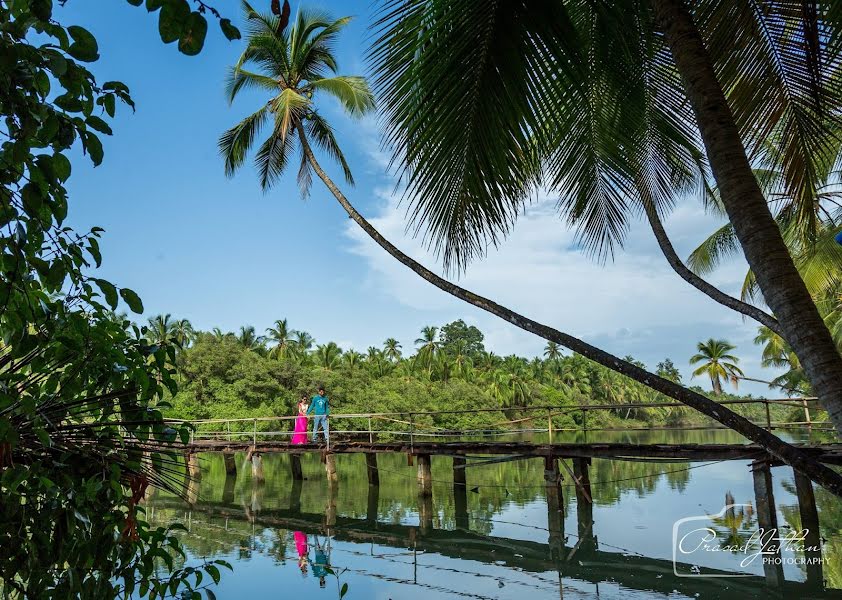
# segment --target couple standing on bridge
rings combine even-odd
[[[323,431],[325,443],[327,443],[329,435],[329,426],[328,422],[329,410],[329,401],[326,395],[324,386],[318,387],[318,393],[311,398],[308,406],[308,396],[304,393],[298,403],[298,416],[295,421],[294,434],[291,441],[292,444],[303,444],[307,442],[308,415],[313,414],[313,421],[312,442],[316,443],[320,427]]]

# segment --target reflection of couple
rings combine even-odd
[[[319,584],[322,588],[326,586],[325,578],[330,567],[328,554],[325,549],[327,546],[327,538],[323,544],[318,538],[320,537],[313,535],[314,551],[314,560],[312,561],[313,571],[313,576],[319,578]],[[309,555],[308,538],[306,534],[300,531],[295,531],[293,535],[299,557],[298,563],[302,576],[306,576],[308,563],[310,563]]]
[[[318,388],[318,394],[311,398],[308,406],[308,399],[307,395],[303,395],[299,401],[298,406],[298,416],[295,421],[294,433],[291,444],[303,444],[307,442],[308,415],[313,414],[313,423],[312,440],[315,444],[317,440],[319,429],[323,430],[325,442],[328,442],[329,430],[328,420],[329,412],[329,402],[323,386]]]

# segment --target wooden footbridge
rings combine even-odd
[[[587,412],[595,410],[625,410],[679,405],[671,403],[637,405],[570,407],[531,407],[520,410],[528,417],[505,420],[502,428],[455,431],[435,424],[443,417],[491,410],[394,413],[334,414],[330,416],[330,441],[291,444],[294,417],[202,420],[194,422],[196,428],[185,453],[189,481],[201,477],[197,454],[210,452],[223,453],[227,475],[236,476],[235,452],[245,452],[255,481],[263,481],[262,455],[268,453],[288,453],[294,482],[303,479],[300,456],[305,453],[320,453],[327,479],[334,486],[337,481],[335,454],[364,454],[370,487],[379,486],[378,453],[404,453],[410,465],[416,463],[422,531],[426,514],[432,515],[432,489],[431,456],[451,456],[457,521],[466,519],[466,469],[472,465],[531,459],[543,459],[551,545],[558,544],[559,534],[563,539],[563,480],[568,480],[576,493],[580,540],[587,542],[593,521],[589,466],[592,459],[670,462],[742,460],[751,462],[759,529],[766,531],[777,530],[771,468],[781,464],[761,447],[753,444],[646,444],[595,442],[577,443],[553,442],[559,432],[571,431],[553,424],[566,411],[577,411],[581,416],[576,431],[590,432],[591,437],[606,429],[587,428]],[[821,428],[825,425],[810,420],[807,399],[743,400],[726,402],[733,404],[763,403],[763,425],[771,430],[795,426]],[[796,471],[795,478],[802,526],[807,532],[805,546],[821,548],[817,510],[811,481]],[[795,444],[821,462],[842,466],[842,443]],[[773,421],[771,407],[778,403],[804,409],[805,421],[792,422]],[[764,561],[765,583],[778,589],[786,585],[780,560]],[[822,587],[821,560],[813,560],[807,566],[807,579],[813,587]],[[780,557],[779,541],[771,538],[763,548],[771,557]],[[536,442],[527,440],[506,441],[500,438],[531,437],[545,433],[548,441]],[[536,426],[539,419],[546,419],[546,427]],[[388,427],[374,427],[386,423]]]

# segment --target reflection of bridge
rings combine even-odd
[[[264,478],[261,455],[265,453],[289,454],[293,480],[303,480],[300,457],[303,453],[321,453],[328,481],[333,485],[337,480],[335,454],[364,454],[370,487],[379,487],[377,455],[383,453],[406,453],[410,464],[417,460],[422,531],[432,529],[432,455],[452,457],[457,526],[467,530],[466,470],[470,465],[539,458],[544,461],[551,549],[563,530],[561,514],[564,475],[568,476],[576,494],[580,541],[579,550],[588,545],[590,525],[593,521],[589,466],[592,459],[657,461],[663,462],[751,460],[758,522],[761,531],[777,531],[777,520],[773,492],[771,467],[781,464],[760,446],[752,444],[643,444],[621,443],[553,443],[554,418],[567,411],[581,411],[582,429],[587,430],[586,412],[593,410],[610,410],[676,405],[672,403],[561,408],[533,407],[522,409],[528,413],[538,411],[538,416],[500,422],[520,429],[507,429],[506,434],[546,432],[550,441],[545,443],[489,441],[487,436],[501,436],[501,431],[481,430],[454,431],[433,425],[436,415],[487,412],[491,409],[429,413],[385,413],[330,415],[331,423],[346,423],[345,430],[334,430],[329,445],[304,444],[292,445],[286,439],[292,432],[293,417],[197,421],[197,430],[186,447],[188,482],[202,476],[196,453],[214,452],[223,453],[227,475],[236,476],[235,451],[245,452],[250,462],[254,479],[260,482]],[[818,517],[811,481],[799,472],[794,472],[805,546],[821,548]],[[797,445],[806,454],[819,461],[830,464],[842,464],[842,444]],[[809,424],[809,414],[805,401],[746,400],[729,402],[739,404],[761,403],[765,405],[766,425],[770,429],[783,424],[772,422],[770,404],[783,404],[803,408]],[[765,581],[771,586],[782,587],[785,583],[781,564],[773,560],[764,562]],[[822,573],[819,551],[808,553],[807,578],[814,586],[821,587]],[[767,536],[763,550],[773,557],[780,557],[779,541]],[[546,418],[546,429],[533,426],[536,419]],[[388,429],[374,429],[375,422],[387,422]],[[557,560],[564,553],[559,545]],[[495,457],[473,461],[478,456]]]
[[[559,580],[563,577],[594,583],[612,582],[628,589],[652,591],[667,594],[678,592],[691,596],[700,594],[704,597],[719,596],[726,585],[729,592],[754,597],[766,581],[762,576],[733,577],[734,573],[703,567],[696,571],[706,577],[682,577],[675,574],[672,561],[601,549],[589,526],[579,523],[580,536],[570,535],[576,543],[565,543],[564,530],[554,530],[551,522],[548,543],[482,535],[461,527],[455,530],[433,529],[430,507],[420,506],[421,526],[377,522],[378,486],[369,486],[368,514],[366,519],[336,516],[335,489],[332,485],[325,513],[304,513],[297,508],[300,504],[301,482],[294,482],[290,509],[261,509],[256,511],[228,502],[202,502],[188,506],[187,510],[226,520],[233,519],[268,527],[332,536],[335,540],[378,545],[503,566],[532,573],[558,572]],[[789,597],[810,598],[817,591],[810,584],[783,582],[781,591]],[[151,503],[154,508],[184,509],[185,505],[178,500],[157,498]],[[822,598],[842,598],[842,590],[824,591],[820,593]],[[695,567],[679,562],[675,568],[680,573],[691,573]]]

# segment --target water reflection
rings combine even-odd
[[[254,480],[250,467],[228,476],[222,456],[203,456],[201,481],[194,482],[193,504],[186,513],[181,501],[158,493],[150,502],[150,516],[155,524],[189,517],[190,529],[183,542],[192,555],[233,559],[235,571],[224,580],[218,598],[285,595],[309,595],[323,579],[328,596],[340,582],[349,584],[349,598],[497,598],[620,597],[624,598],[691,597],[743,598],[764,595],[762,568],[750,568],[751,579],[676,578],[672,565],[672,527],[674,520],[691,515],[716,515],[725,504],[753,503],[754,495],[747,462],[738,461],[708,465],[594,460],[588,471],[590,486],[581,485],[582,467],[573,462],[559,468],[562,479],[547,478],[548,468],[541,459],[468,467],[462,484],[449,457],[432,457],[432,495],[419,494],[415,468],[407,467],[405,456],[378,456],[381,485],[370,485],[364,456],[336,456],[337,482],[326,482],[325,467],[316,456],[301,459],[306,481],[293,480],[288,456],[263,455],[264,482]],[[816,489],[826,559],[823,575],[829,587],[842,587],[842,509],[838,500]],[[723,545],[742,539],[757,526],[753,508],[742,507],[715,519],[713,525]],[[791,471],[779,467],[773,471],[781,525],[801,527]],[[713,575],[738,572],[738,557],[728,552],[693,566]],[[683,440],[710,443],[730,441],[726,432],[688,432]],[[791,565],[784,568],[787,581],[804,581],[804,566]],[[812,597],[803,588],[789,585],[787,596]]]

